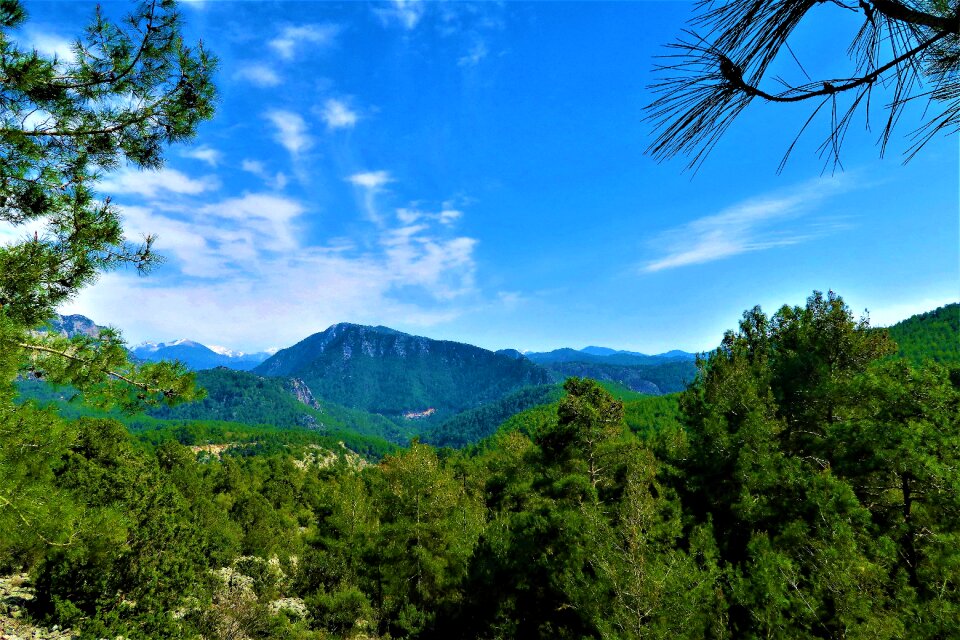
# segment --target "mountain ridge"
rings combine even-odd
[[[338,323],[278,352],[252,370],[255,374],[267,376],[294,376],[303,379],[316,395],[342,405],[391,416],[435,408],[440,416],[448,416],[495,399],[520,387],[550,383],[551,376],[546,370],[524,358],[520,359],[463,343],[416,336],[385,327]]]

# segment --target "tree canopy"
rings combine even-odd
[[[135,366],[129,364],[118,333],[111,331],[71,340],[32,331],[51,317],[57,307],[106,270],[128,265],[145,272],[156,262],[150,235],[137,244],[125,239],[120,213],[109,195],[98,194],[98,180],[125,165],[148,170],[162,166],[165,146],[193,138],[200,123],[214,114],[215,89],[211,79],[217,61],[200,46],[188,47],[181,37],[181,19],[172,0],[143,1],[123,21],[111,21],[97,8],[85,32],[74,41],[70,57],[47,56],[17,44],[16,31],[28,18],[20,0],[2,0],[0,6],[0,223],[36,229],[16,242],[0,247],[0,344],[5,355],[3,377],[8,382],[18,370],[72,385],[105,399],[119,386],[111,401],[126,404],[162,401],[188,395],[193,384],[180,368],[166,363]]]
[[[651,87],[659,96],[646,108],[656,136],[646,152],[659,160],[682,156],[688,159],[688,168],[698,168],[734,121],[755,100],[776,103],[810,102],[812,110],[797,139],[821,111],[829,113],[829,128],[820,150],[836,168],[841,166],[840,151],[855,114],[864,110],[869,128],[871,110],[885,110],[879,142],[882,155],[907,104],[922,99],[929,101],[923,125],[910,133],[909,158],[939,133],[956,133],[960,124],[960,17],[957,0],[862,0],[858,2],[805,0],[702,0],[683,35],[671,45],[658,69],[661,79]],[[861,28],[851,32],[847,52],[851,62],[846,74],[836,77],[811,78],[789,45],[798,27],[815,12],[855,12],[862,16]],[[796,81],[769,77],[774,60],[792,56],[802,77]],[[786,151],[781,170],[796,142],[796,138]]]

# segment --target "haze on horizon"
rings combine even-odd
[[[775,168],[809,113],[805,107],[751,105],[694,178],[678,162],[657,164],[644,154],[650,129],[642,120],[656,54],[681,31],[693,5],[680,2],[604,3],[256,3],[207,1],[184,4],[188,39],[199,39],[220,57],[218,114],[191,146],[172,148],[165,168],[151,174],[122,170],[104,181],[102,191],[123,207],[131,239],[153,232],[167,261],[145,279],[127,272],[110,273],[61,310],[121,328],[130,343],[186,338],[249,352],[290,345],[339,321],[388,326],[409,333],[483,346],[537,351],[593,345],[650,353],[711,350],[747,307],[802,303],[813,289],[834,289],[857,313],[869,308],[873,324],[886,325],[960,298],[958,137],[939,137],[905,167],[901,158],[919,111],[905,113],[894,144],[883,159],[861,119],[851,127],[843,156],[845,171],[830,175],[816,151],[828,123],[816,120],[779,176]],[[62,51],[91,16],[87,2],[27,2],[31,18],[21,37],[42,51]],[[821,21],[799,34],[797,55],[827,70],[843,53],[834,36],[847,18],[842,10],[824,5]],[[106,12],[123,13],[127,2],[106,2]]]

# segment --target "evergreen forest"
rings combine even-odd
[[[13,35],[29,18],[20,0],[0,0],[0,224],[43,229],[0,242],[0,638],[141,640],[582,639],[957,638],[960,622],[960,304],[951,304],[883,329],[856,318],[838,293],[814,291],[802,305],[748,309],[712,350],[691,361],[593,348],[567,360],[551,351],[547,368],[513,350],[510,355],[375,327],[340,324],[266,358],[252,373],[218,368],[192,372],[180,361],[137,361],[114,328],[68,335],[49,330],[58,310],[107,271],[127,266],[145,273],[158,263],[151,235],[132,243],[118,206],[95,185],[121,168],[157,169],[169,147],[193,139],[217,107],[216,57],[184,36],[182,16],[172,0],[136,2],[125,21],[112,21],[99,10],[63,60],[20,45]],[[919,3],[934,13],[877,0],[860,5],[870,18],[907,24],[901,35],[936,30],[937,77],[956,78],[956,2]],[[796,3],[732,2],[751,25],[775,22],[769,7],[786,7],[790,26],[810,8]],[[739,66],[712,48],[703,55],[721,55],[721,92],[759,97]],[[680,152],[718,134],[668,127],[659,153]],[[394,180],[382,174],[362,174],[370,194]],[[681,124],[709,127],[719,119],[689,116]],[[850,89],[825,83],[813,96]],[[700,104],[681,91],[679,107]],[[272,44],[292,56],[294,42]],[[444,209],[439,225],[461,214]]]
[[[406,447],[357,450],[316,432],[187,420],[132,427],[104,417],[65,418],[34,400],[13,405],[9,385],[3,413],[1,565],[6,573],[26,571],[36,594],[24,612],[36,621],[75,629],[80,637],[367,638],[671,638],[810,637],[947,638],[960,628],[960,371],[928,358],[918,363],[901,357],[888,332],[856,321],[839,296],[814,293],[804,307],[783,307],[770,317],[755,307],[699,363],[699,375],[686,391],[673,396],[645,397],[573,377],[539,405],[508,417],[496,432],[458,451],[415,442]],[[916,344],[937,340],[910,330]]]

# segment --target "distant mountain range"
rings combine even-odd
[[[595,346],[525,354],[512,348],[494,352],[471,345],[410,335],[392,329],[341,323],[275,353],[248,354],[186,340],[136,345],[130,353],[140,360],[178,359],[198,372],[198,383],[209,391],[205,400],[172,408],[164,407],[149,410],[154,418],[181,420],[222,420],[254,425],[269,424],[285,428],[303,428],[381,438],[404,445],[413,435],[438,445],[462,446],[488,435],[507,417],[525,409],[555,401],[561,391],[557,383],[570,376],[588,377],[650,396],[681,391],[696,374],[695,355],[681,351],[652,355]],[[900,346],[900,356],[917,362],[932,359],[950,365],[960,364],[960,304],[953,304],[909,318],[887,329]],[[56,317],[47,328],[67,336],[96,334],[103,328],[82,315]],[[21,381],[24,397],[63,399],[63,395],[44,392],[40,381]]]
[[[522,355],[535,362],[541,364],[546,364],[570,362],[594,363],[631,366],[640,365],[653,365],[679,361],[695,361],[695,354],[677,350],[657,355],[649,355],[636,352],[612,349],[604,347],[590,346],[580,350],[569,348],[562,348],[547,352],[528,352]]]
[[[188,339],[180,339],[166,343],[159,343],[147,342],[134,346],[131,350],[134,356],[142,360],[152,361],[167,360],[179,360],[192,370],[210,369],[221,366],[237,370],[251,370],[273,354],[267,352],[247,353],[231,350],[224,347],[212,346],[207,346]]]

